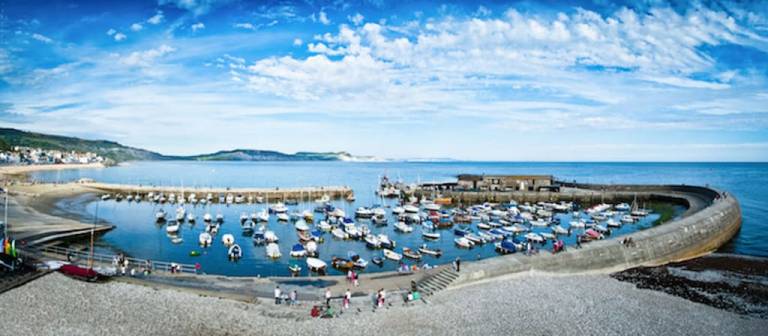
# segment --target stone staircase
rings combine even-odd
[[[417,289],[425,295],[433,295],[449,286],[449,285],[460,275],[451,268],[447,267],[435,274],[426,278],[423,280],[417,283]]]

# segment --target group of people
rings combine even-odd
[[[294,290],[289,293],[283,293],[279,286],[276,286],[274,292],[275,304],[279,304],[286,303],[293,306],[298,304],[297,292],[298,291]]]
[[[116,271],[119,271],[120,274],[124,276],[128,274],[132,276],[136,275],[137,269],[135,268],[129,270],[130,262],[129,260],[124,254],[120,253],[113,257],[112,264]],[[146,275],[150,275],[153,269],[153,263],[148,259],[141,265],[140,263],[138,271]],[[175,270],[171,269],[172,273]]]

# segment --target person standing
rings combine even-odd
[[[359,285],[359,274],[357,272],[353,272],[353,283],[355,287],[358,287]]]
[[[290,305],[294,306],[295,305],[297,304],[297,292],[298,291],[294,290],[290,293]]]
[[[457,257],[455,261],[455,264],[456,272],[460,272],[460,268],[461,262],[460,257]]]
[[[381,306],[384,306],[385,304],[386,297],[386,293],[384,289],[382,287],[381,292]]]
[[[344,296],[343,308],[348,310],[351,299],[351,293],[349,289],[347,289]]]
[[[326,289],[325,293],[326,305],[329,306],[330,306],[331,296],[332,295],[330,289]]]
[[[274,290],[275,304],[280,304],[281,291],[279,286],[276,286]]]

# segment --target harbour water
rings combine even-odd
[[[134,162],[111,168],[37,172],[30,175],[33,179],[50,182],[62,182],[87,177],[101,182],[152,185],[239,187],[289,187],[335,185],[346,185],[352,187],[357,197],[355,204],[337,200],[334,204],[352,215],[357,206],[369,206],[374,204],[393,205],[395,200],[378,199],[374,193],[379,178],[382,174],[409,182],[453,180],[459,173],[516,174],[553,174],[557,179],[593,183],[640,183],[708,185],[728,191],[739,198],[742,206],[744,223],[741,231],[731,243],[723,247],[722,251],[747,255],[768,256],[766,214],[768,194],[768,165],[756,163],[518,163],[496,162],[396,162],[374,163],[322,162]],[[264,247],[253,246],[251,239],[240,234],[239,217],[244,212],[249,214],[265,205],[240,205],[187,208],[198,216],[198,224],[183,224],[180,235],[185,240],[179,244],[172,244],[163,227],[154,224],[154,214],[158,206],[147,202],[137,203],[107,201],[90,203],[85,207],[92,216],[98,206],[98,217],[117,225],[116,229],[102,237],[100,245],[124,251],[136,257],[192,263],[199,262],[206,273],[244,275],[288,275],[287,264],[297,263],[306,268],[303,261],[289,257],[290,247],[298,241],[293,224],[279,224],[272,215],[268,227],[280,236],[281,259],[274,261],[266,259]],[[426,243],[432,248],[441,248],[445,253],[439,260],[425,255],[424,263],[435,264],[448,263],[459,257],[465,260],[495,256],[493,245],[489,244],[469,250],[455,248],[453,230],[441,230],[441,240]],[[364,242],[338,241],[327,234],[319,249],[321,258],[327,261],[333,256],[346,257],[348,251],[358,252],[366,260],[382,255],[380,251],[366,249]],[[226,220],[213,246],[202,250],[197,244],[197,235],[205,228],[200,219],[206,211],[223,214]],[[419,228],[408,234],[397,233],[392,225],[396,222],[390,215],[389,225],[384,227],[367,224],[374,232],[386,233],[398,243],[398,251],[403,247],[418,248],[423,242]],[[237,263],[229,262],[219,239],[223,233],[233,233],[244,250],[243,258]],[[640,223],[626,225],[614,232],[614,236],[649,227],[657,217],[651,215]],[[387,261],[382,268],[371,264],[366,271],[394,270],[398,264]],[[311,202],[292,207],[299,210],[312,209],[315,205]],[[188,256],[193,249],[204,253],[198,257]],[[172,214],[176,206],[166,205],[165,210]],[[569,222],[568,214],[560,214],[564,224]],[[574,245],[574,237],[566,238],[566,245]],[[551,249],[551,243],[542,248]]]

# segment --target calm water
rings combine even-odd
[[[101,182],[153,185],[255,187],[276,187],[346,185],[353,188],[358,199],[355,205],[340,201],[333,204],[351,214],[357,206],[383,203],[373,194],[380,174],[409,181],[453,180],[458,173],[516,174],[551,174],[561,179],[595,183],[651,183],[708,185],[728,191],[738,197],[742,206],[744,223],[741,232],[723,251],[749,255],[768,256],[768,200],[768,164],[748,163],[504,163],[482,162],[407,163],[282,162],[138,162],[112,168],[41,172],[33,174],[31,178],[51,182],[76,180],[84,176]],[[153,215],[158,206],[145,202],[139,204],[109,201],[98,204],[99,217],[115,224],[118,228],[102,237],[103,243],[128,252],[132,256],[187,262],[200,262],[204,270],[210,273],[248,275],[286,275],[288,263],[297,262],[306,269],[304,261],[289,258],[290,247],[298,241],[292,224],[269,223],[269,228],[278,233],[283,258],[276,261],[266,261],[264,247],[254,247],[249,237],[240,236],[239,219],[241,212],[250,213],[264,205],[241,205],[188,208],[200,218],[205,211],[224,213],[226,221],[212,246],[204,250],[197,247],[197,235],[205,228],[200,219],[196,225],[184,224],[180,234],[184,239],[183,244],[173,245],[165,233],[165,227],[154,224]],[[439,260],[426,255],[424,261],[431,264],[448,263],[458,256],[468,260],[496,255],[491,244],[469,250],[454,248],[452,230],[443,230],[441,240],[428,243],[430,247],[442,248],[445,254]],[[347,251],[354,251],[369,260],[381,252],[366,249],[363,242],[337,241],[327,234],[319,249],[322,260],[330,261],[331,255],[346,256]],[[408,234],[396,233],[393,228],[394,220],[386,227],[369,226],[373,232],[385,232],[398,243],[398,251],[405,246],[414,248],[423,243],[419,228]],[[235,264],[227,261],[226,250],[218,240],[222,233],[234,233],[244,250],[244,258]],[[626,226],[615,232],[613,236],[650,226],[655,217],[651,217],[640,223]],[[383,268],[370,264],[367,271],[390,270],[396,267],[395,262],[386,262]],[[201,257],[188,257],[190,250],[205,251]],[[297,209],[311,209],[315,204],[300,204]],[[97,203],[87,205],[89,213],[95,212]],[[166,211],[173,214],[174,206],[165,206]],[[565,224],[569,215],[561,215]]]

